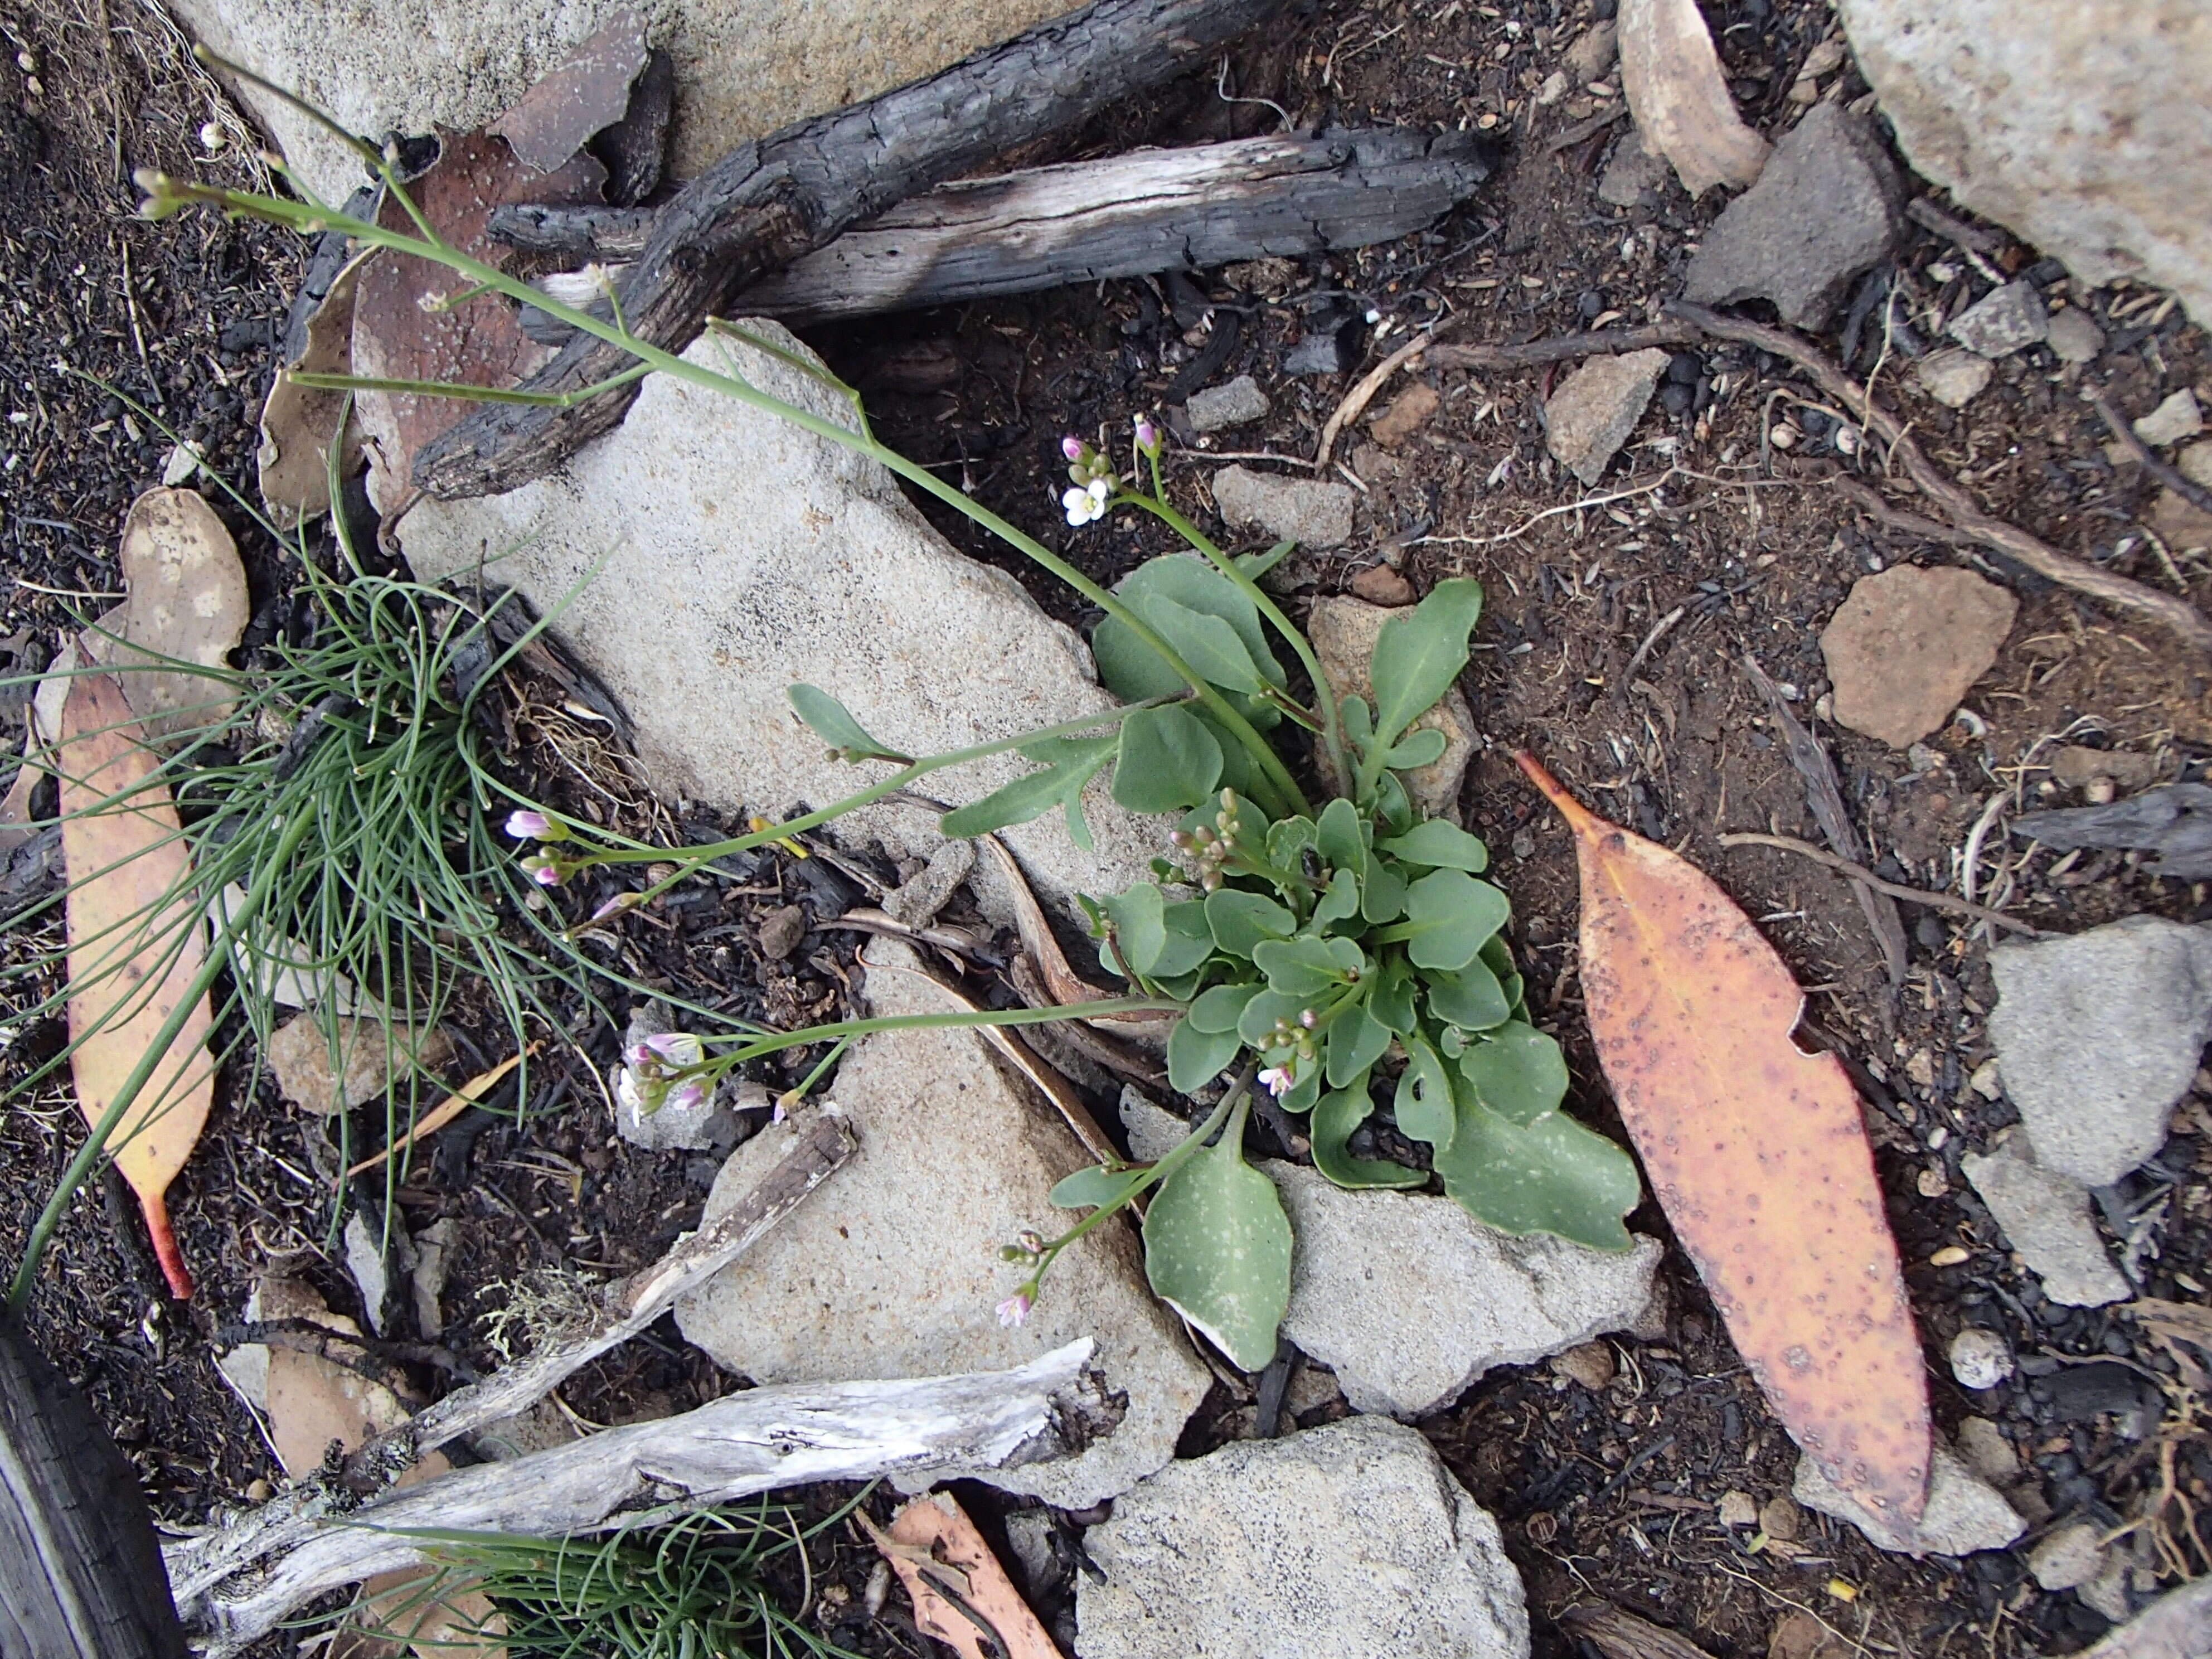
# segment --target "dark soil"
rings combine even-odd
[[[2014,1117],[1972,1084],[1989,1054],[1987,938],[1940,910],[1906,907],[1911,970],[1896,987],[1847,887],[1784,852],[1721,847],[1722,832],[1765,830],[1818,842],[1803,792],[1741,664],[1753,655],[1829,747],[1881,874],[1955,892],[1963,844],[1988,804],[2069,805],[2047,771],[2059,740],[2156,756],[2166,778],[2202,778],[2212,745],[2203,667],[2168,641],[1990,557],[1911,542],[1869,523],[1824,481],[1860,470],[1786,366],[1731,347],[1693,351],[1598,489],[1583,491],[1544,452],[1545,373],[1401,373],[1369,412],[1425,380],[1440,407],[1393,448],[1360,422],[1336,447],[1364,501],[1354,542],[1298,566],[1302,598],[1387,565],[1413,583],[1475,574],[1490,596],[1466,690],[1488,736],[1462,803],[1514,901],[1531,1006],[1567,1045],[1583,1116],[1620,1134],[1578,1013],[1572,849],[1506,757],[1525,744],[1598,809],[1681,851],[1723,881],[1809,988],[1809,1024],[1855,1067],[1945,1430],[1975,1413],[1997,1421],[2024,1462],[2013,1499],[2035,1524],[2012,1551],[1912,1562],[1813,1515],[1762,1542],[1715,1519],[1723,1493],[1785,1494],[1796,1460],[1678,1251],[1662,1267],[1671,1308],[1663,1338],[1615,1340],[1616,1379],[1597,1391],[1545,1369],[1501,1370],[1425,1427],[1471,1492],[1498,1515],[1528,1585],[1540,1654],[1570,1651],[1560,1614],[1604,1600],[1678,1629],[1726,1659],[1760,1654],[1787,1615],[1809,1609],[1854,1652],[2069,1653],[2106,1627],[2075,1594],[2041,1592],[2023,1562],[2048,1526],[2135,1524],[2149,1584],[2212,1567],[2186,1516],[2212,1500],[2212,1443],[2182,1364],[2123,1310],[2061,1308],[2012,1260],[1958,1165]],[[1295,261],[1273,276],[1135,281],[827,328],[812,343],[866,393],[881,434],[1108,580],[1169,545],[1149,522],[1066,530],[1057,510],[1062,432],[1123,438],[1130,414],[1178,402],[1192,359],[1211,359],[1200,385],[1254,374],[1274,411],[1212,448],[1305,457],[1352,381],[1442,312],[1464,343],[1521,342],[1652,317],[1718,200],[1606,207],[1595,184],[1624,122],[1551,143],[1620,100],[1533,101],[1591,3],[1361,6],[1337,0],[1231,60],[1229,90],[1280,104],[1293,121],[1479,127],[1498,138],[1502,169],[1471,204],[1399,244]],[[199,216],[157,228],[129,221],[132,165],[233,168],[198,154],[205,95],[161,42],[108,42],[32,17],[12,24],[42,83],[0,69],[0,362],[9,388],[1,645],[36,669],[70,612],[110,586],[119,516],[169,450],[100,388],[55,373],[58,356],[168,413],[232,480],[250,483],[254,413],[298,258],[279,236]],[[127,1199],[89,1193],[69,1216],[32,1310],[33,1333],[91,1393],[168,1520],[196,1522],[273,1473],[253,1424],[212,1373],[214,1334],[271,1261],[304,1262],[336,1306],[358,1311],[330,1241],[331,1150],[265,1085],[249,1097],[239,1067],[172,1204],[205,1293],[186,1308],[161,1297]],[[483,1316],[529,1268],[626,1271],[695,1222],[712,1160],[641,1153],[611,1138],[600,1086],[616,1027],[535,1070],[523,1123],[498,1099],[444,1137],[396,1194],[411,1227],[448,1214],[464,1224],[442,1339],[464,1365],[491,1364]],[[2005,361],[1990,391],[1954,414],[1902,387],[1893,361],[1879,382],[1935,459],[1997,514],[2087,558],[2212,605],[2203,561],[2169,570],[2141,530],[2157,486],[2104,451],[2106,435],[2069,372],[2039,347]],[[1858,576],[1902,561],[1971,564],[2019,596],[2021,619],[1961,721],[1904,756],[1814,716],[1827,688],[1817,634]],[[845,995],[853,935],[821,927],[845,906],[814,868],[777,855],[720,894],[700,889],[624,933],[630,974],[783,1023],[812,1017]],[[2201,1304],[2212,1280],[2212,1109],[2197,1097],[2161,1156],[2098,1200],[2144,1295]],[[1977,890],[2042,927],[2069,932],[2137,911],[2203,920],[2207,895],[2108,854],[2056,861],[1999,831],[1984,847]],[[2086,375],[2131,414],[2212,374],[2205,333],[2146,289],[2081,290],[2031,249],[2004,243],[1994,262],[2096,315],[2111,343]],[[1832,22],[1810,0],[1740,0],[1706,9],[1746,118],[1771,132],[1790,123],[1795,70]],[[619,1351],[562,1391],[569,1408],[596,1423],[688,1406],[729,1385],[668,1332]],[[1021,159],[1033,161],[1272,130],[1266,104],[1222,102],[1208,78]],[[52,1090],[0,1121],[0,1243],[11,1257],[76,1139],[71,1103]],[[824,1630],[866,1651],[923,1652],[897,1597],[868,1617],[869,1552],[825,1538],[817,1567]],[[1923,334],[1990,286],[1953,244],[1916,228],[1889,270]],[[1978,1397],[1955,1386],[1942,1352],[1963,1324],[2002,1329],[2022,1358],[2020,1377]],[[1285,352],[1326,319],[1359,335],[1349,374],[1296,378]],[[1038,574],[926,502],[956,544],[1012,570],[1055,615],[1090,620]],[[1250,1428],[1249,1399],[1221,1386],[1186,1440],[1192,1453]],[[799,901],[816,926],[787,960],[763,959],[759,918]],[[263,605],[289,586],[273,549],[232,514]],[[1170,484],[1187,508],[1209,510],[1205,448],[1180,450]],[[1786,417],[1803,437],[1785,453],[1762,439]],[[1005,1500],[963,1487],[988,1530]],[[1650,1204],[1631,1224],[1668,1237]],[[1837,96],[1865,93],[1847,62]]]

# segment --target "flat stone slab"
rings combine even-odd
[[[1012,576],[964,557],[928,526],[881,465],[773,415],[668,376],[652,377],[619,428],[584,447],[559,474],[496,497],[452,502],[424,499],[403,519],[400,537],[416,574],[428,582],[475,570],[519,587],[627,710],[655,788],[737,812],[826,805],[882,777],[883,765],[841,763],[788,708],[787,686],[804,680],[841,699],[874,736],[913,755],[962,748],[1111,708],[1083,641],[1042,612]],[[1084,798],[1096,852],[1075,848],[1057,811],[1001,833],[1042,896],[1066,903],[1075,890],[1109,895],[1146,878],[1168,826],[1132,816],[1110,800],[1102,776]],[[933,811],[885,802],[836,821],[830,833],[926,860],[942,842]],[[828,419],[850,424],[850,407],[818,381],[732,341],[730,361],[759,389]],[[1032,769],[1010,754],[932,775],[927,794],[955,805],[975,799]],[[976,870],[979,898],[997,920],[1010,916],[994,866]],[[719,341],[710,335],[691,347],[688,360],[723,370]],[[806,349],[775,323],[744,326],[797,353]]]
[[[1117,1500],[1112,1518],[1085,1534],[1085,1548],[1104,1580],[1078,1574],[1079,1659],[1524,1659],[1530,1644],[1523,1589],[1492,1519],[1460,1487],[1419,1432],[1382,1418],[1358,1417],[1279,1439],[1233,1443],[1202,1458],[1172,1464]]]
[[[1901,565],[1859,580],[1820,635],[1820,647],[1833,686],[1835,717],[1841,724],[1901,750],[1946,725],[1961,698],[1993,663],[2017,613],[2017,601],[2008,592],[1967,570]]]
[[[1587,485],[1595,485],[1634,428],[1671,359],[1666,351],[1650,349],[1616,356],[1595,357],[1571,373],[1546,404],[1547,443],[1551,453]]]
[[[2047,338],[2050,320],[2039,291],[2031,282],[2016,280],[1999,287],[1954,318],[1948,331],[1964,346],[1986,358],[1996,359]]]
[[[1996,946],[1990,957],[2000,1000],[1988,1022],[2006,1092],[2018,1109],[2038,1164],[2092,1187],[2112,1183],[2155,1152],[2166,1139],[2170,1110],[2190,1085],[2212,1030],[2212,925],[2189,926],[2138,915],[2067,938]]]
[[[371,15],[350,0],[179,0],[176,14],[200,42],[330,112],[349,131],[427,133],[434,123],[470,129],[501,112],[613,15],[614,7],[531,2],[453,5],[439,0],[380,0]],[[670,161],[672,177],[692,178],[741,143],[791,122],[877,94],[938,70],[1068,9],[1066,0],[978,0],[954,8],[915,6],[886,0],[641,0],[648,43],[670,51],[677,82]],[[246,86],[242,99],[314,190],[332,204],[342,203],[365,175],[360,161],[334,137],[282,100]]]
[[[1107,1390],[1126,1397],[1126,1416],[1111,1433],[1073,1460],[975,1473],[976,1480],[1078,1509],[1111,1498],[1171,1460],[1182,1428],[1212,1378],[1146,1284],[1133,1231],[1118,1223],[1100,1227],[1060,1255],[1027,1322],[1002,1327],[995,1310],[1021,1277],[998,1253],[1025,1228],[1056,1234],[1076,1218],[1048,1201],[1054,1182],[1091,1162],[1062,1121],[1006,1080],[974,1032],[951,1029],[897,1030],[865,1037],[842,1063],[834,1095],[854,1127],[859,1147],[824,1188],[732,1267],[676,1306],[683,1334],[726,1368],[761,1383],[923,1376],[1018,1366],[1079,1336],[1092,1338]],[[942,1013],[954,1006],[903,945],[879,938],[866,951],[867,1006],[874,1015]],[[720,1215],[788,1151],[794,1132],[787,1123],[766,1128],[730,1158],[708,1200],[706,1219]]]
[[[1338,546],[1352,537],[1355,492],[1346,484],[1284,477],[1237,465],[1225,466],[1213,475],[1211,488],[1223,520],[1233,528],[1259,528],[1273,538],[1295,541],[1301,548],[1322,549]]]
[[[1961,1159],[1961,1170],[2004,1233],[2006,1241],[2039,1278],[2049,1299],[2069,1306],[2092,1307],[2127,1300],[2132,1293],[2128,1282],[2111,1261],[2092,1217],[2090,1194],[2078,1180],[2035,1164],[2018,1137],[2013,1135],[1986,1157],[1968,1153]]]
[[[1810,1456],[1800,1456],[1791,1493],[1804,1506],[1852,1524],[1881,1549],[1917,1558],[1931,1554],[1957,1556],[2007,1547],[2026,1530],[2025,1522],[1995,1489],[1937,1437],[1933,1447],[1926,1507],[1917,1526],[1872,1514],[1829,1481]]]
[[[1685,271],[1685,296],[1698,303],[1723,305],[1754,298],[1771,299],[1786,323],[1816,331],[1826,327],[1852,280],[1887,256],[1901,231],[1902,180],[1869,123],[1834,103],[1818,103],[1776,145],[1756,183],[1727,207],[1709,229]]]

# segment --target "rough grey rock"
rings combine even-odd
[[[2131,1564],[2117,1550],[2106,1551],[2099,1571],[2094,1577],[2076,1588],[2080,1601],[2116,1625],[2125,1622],[2132,1611],[2132,1600],[2129,1593],[2132,1571]]]
[[[1340,696],[1355,694],[1372,699],[1371,662],[1381,629],[1396,611],[1340,595],[1315,600],[1310,609],[1306,631],[1318,659]],[[1434,727],[1443,732],[1447,748],[1434,763],[1402,775],[1413,805],[1425,815],[1455,817],[1462,781],[1480,737],[1464,696],[1455,686],[1414,722],[1414,728]]]
[[[1419,1194],[1340,1189],[1316,1170],[1269,1160],[1258,1166],[1276,1184],[1294,1231],[1291,1293],[1281,1330],[1305,1353],[1331,1368],[1355,1410],[1412,1420],[1448,1406],[1495,1365],[1530,1364],[1632,1324],[1647,1301],[1662,1247],[1642,1237],[1627,1254],[1607,1254],[1540,1234],[1519,1238],[1484,1225],[1449,1198]]]
[[[1281,1332],[1310,1358],[1331,1369],[1353,1409],[1412,1420],[1449,1405],[1490,1369],[1501,1364],[1528,1364],[1632,1325],[1647,1303],[1662,1247],[1642,1237],[1629,1253],[1608,1254],[1539,1234],[1518,1238],[1485,1225],[1450,1199],[1425,1194],[1341,1189],[1312,1169],[1268,1159],[1256,1166],[1275,1183],[1293,1228],[1291,1293]],[[1135,1158],[1160,1158],[1188,1134],[1190,1125],[1125,1089],[1120,1110]]]
[[[1716,219],[1686,270],[1686,297],[1705,304],[1729,304],[1754,297],[1771,300],[1786,322],[1816,331],[1825,328],[1850,281],[1888,254],[1901,228],[1902,180],[1869,124],[1835,103],[1816,104],[1777,144],[1757,182]]]
[[[1595,23],[1570,46],[1561,62],[1577,85],[1585,85],[1600,78],[1613,67],[1618,57],[1617,22],[1610,19]]]
[[[372,15],[347,0],[180,0],[175,11],[197,38],[221,54],[320,106],[351,132],[428,132],[434,121],[465,130],[495,116],[617,12],[617,0],[456,6],[433,0],[380,0]],[[676,74],[676,116],[671,138],[673,175],[694,176],[740,143],[799,118],[890,89],[1066,9],[1066,0],[987,0],[949,9],[864,0],[623,0],[642,14],[650,43],[671,52]],[[349,150],[289,106],[250,86],[240,89],[246,103],[320,196],[342,203],[364,171]]]
[[[687,1106],[664,1102],[656,1110],[642,1112],[616,1091],[616,1132],[627,1142],[648,1151],[704,1150],[719,1144],[726,1152],[736,1138],[723,1088],[717,1088],[695,1105]],[[680,1027],[666,1004],[650,1000],[634,1007],[624,1038],[625,1047]]]
[[[2008,1137],[1989,1156],[1966,1154],[1960,1166],[2014,1249],[2039,1278],[2050,1299],[2069,1306],[2100,1306],[2126,1299],[2131,1294],[2127,1282],[2111,1261],[2091,1218],[2089,1194],[2077,1180],[2035,1164],[2017,1137]]]
[[[760,1383],[929,1376],[1018,1365],[1081,1335],[1093,1339],[1107,1389],[1127,1398],[1127,1413],[1115,1429],[1073,1460],[975,1473],[975,1478],[1065,1507],[1083,1507],[1115,1495],[1170,1460],[1182,1425],[1212,1379],[1146,1284],[1132,1231],[1118,1224],[1097,1229],[1060,1255],[1024,1324],[1003,1328],[994,1311],[1019,1279],[997,1252],[1026,1227],[1055,1231],[1067,1218],[1048,1201],[1053,1183],[1091,1161],[1062,1121],[1006,1081],[972,1031],[908,1029],[868,1036],[842,1061],[834,1095],[854,1126],[859,1148],[820,1192],[733,1266],[677,1305],[683,1334],[726,1367]],[[869,1011],[883,1015],[946,1012],[952,1006],[902,944],[878,938],[864,952]],[[768,1127],[730,1158],[707,1202],[706,1218],[720,1216],[789,1150],[793,1132],[788,1125]]]
[[[1597,192],[1601,200],[1609,204],[1632,209],[1648,199],[1655,199],[1670,175],[1667,161],[1647,149],[1639,131],[1632,126],[1616,146],[1600,178]]]
[[[418,1043],[411,1029],[402,1022],[392,1024],[388,1044],[385,1024],[378,1019],[340,1017],[334,1019],[340,1064],[334,1073],[330,1040],[313,1014],[302,1013],[273,1032],[262,1056],[285,1097],[302,1108],[328,1115],[380,1097],[395,1074],[404,1083],[410,1050],[422,1070],[433,1073],[450,1060],[453,1044],[442,1030],[434,1029]]]
[[[2050,321],[2039,291],[2029,281],[2016,280],[1999,287],[1953,319],[1947,331],[1964,346],[1986,358],[1997,359],[2046,338]]]
[[[401,523],[405,553],[424,581],[476,569],[520,588],[632,716],[645,768],[662,793],[706,801],[726,811],[779,812],[797,802],[823,806],[864,787],[880,769],[836,762],[789,709],[785,687],[805,680],[840,698],[875,736],[917,755],[968,746],[1110,708],[1082,641],[1045,616],[1011,576],[963,557],[926,524],[883,467],[768,413],[666,375],[650,378],[621,428],[583,448],[557,475],[484,500],[419,501]],[[1097,851],[1075,848],[1056,812],[1001,833],[1042,896],[1064,904],[1074,891],[1115,892],[1146,877],[1161,830],[1115,805],[1100,781],[1084,800]],[[885,801],[837,820],[830,831],[860,845],[878,838],[896,855],[925,857],[942,842],[933,810]],[[831,421],[850,423],[850,405],[797,370],[733,343],[731,361],[759,389]],[[957,805],[977,799],[1030,769],[1011,753],[933,775],[930,794]],[[1011,917],[995,870],[978,870],[979,899],[995,921]],[[756,320],[744,325],[793,352],[807,349],[776,324]],[[706,337],[686,356],[721,370],[720,342]]]
[[[2176,459],[2177,469],[2191,481],[2208,489],[2212,489],[2212,442],[2192,443],[2181,451]]]
[[[1972,211],[2007,226],[2094,286],[2124,276],[2177,290],[2197,322],[2212,321],[2212,9],[2185,0],[1838,0],[1854,57],[1912,166]]]
[[[1962,347],[1938,349],[1918,360],[1914,366],[1914,376],[1923,390],[1938,402],[1951,409],[1961,408],[1988,386],[1995,371],[1988,359]]]
[[[964,840],[946,842],[931,853],[923,872],[884,896],[881,908],[892,919],[909,927],[921,928],[932,922],[975,866],[974,844]]]
[[[1220,386],[1206,388],[1190,394],[1184,409],[1193,428],[1200,433],[1210,433],[1261,420],[1269,413],[1271,403],[1252,376],[1244,374]]]
[[[2006,1092],[2017,1106],[2039,1164],[2093,1187],[2114,1182],[2155,1152],[2166,1138],[2169,1111],[2189,1085],[2212,1029],[2212,925],[2187,926],[2139,915],[2067,938],[1998,946],[1990,955],[2000,1000],[1989,1021]]]
[[[1293,540],[1302,548],[1330,548],[1351,539],[1355,493],[1348,485],[1290,478],[1254,471],[1239,465],[1223,468],[1212,476],[1212,490],[1224,520],[1234,528],[1258,527],[1272,537]]]
[[[2069,307],[2050,316],[2046,326],[2046,343],[2063,363],[2079,365],[2094,361],[2104,349],[2106,339],[2104,331],[2087,312],[2078,307]]]
[[[2133,430],[2146,444],[2156,447],[2175,443],[2197,436],[2204,428],[2202,414],[2192,391],[2185,387],[2167,396],[2148,414],[2132,422]]]
[[[2100,1528],[2092,1523],[2077,1522],[2058,1528],[2041,1539],[2028,1553],[2027,1565],[2037,1583],[2046,1591],[2055,1593],[2081,1587],[2097,1577],[2106,1563]]]
[[[1969,1326],[1962,1328],[1949,1345],[1948,1357],[1954,1376],[1964,1388],[1978,1390],[1994,1388],[2014,1374],[2014,1358],[2009,1344],[2001,1333],[1983,1327]]]
[[[1828,1480],[1810,1456],[1801,1456],[1791,1487],[1796,1500],[1807,1507],[1852,1524],[1881,1549],[1917,1558],[1931,1554],[1954,1556],[2006,1547],[2025,1531],[2025,1523],[2002,1497],[1945,1445],[1939,1435],[1934,1443],[1927,1502],[1920,1523],[1909,1527],[1871,1513]]]
[[[1670,359],[1667,351],[1650,349],[1615,356],[1594,357],[1577,368],[1555,390],[1546,404],[1547,443],[1551,453],[1588,485],[1595,485],[1637,424]]]
[[[2011,1443],[1995,1422],[1984,1417],[1970,1417],[1961,1421],[1955,1438],[1958,1454],[1972,1472],[1994,1486],[2002,1486],[2019,1476],[2021,1468],[2019,1457]]]
[[[1961,697],[1992,664],[2018,611],[2014,596],[1970,571],[1900,565],[1859,580],[1820,635],[1821,650],[1833,687],[1834,717],[1842,724],[1901,750],[1945,726]]]
[[[1389,1654],[1394,1659],[1522,1659],[1530,1646],[1523,1591],[1492,1519],[1458,1486],[1419,1432],[1380,1418],[1358,1417],[1275,1440],[1233,1443],[1202,1458],[1173,1464],[1119,1499],[1110,1520],[1088,1531],[1085,1546],[1104,1577],[1079,1577],[1077,1653],[1091,1659],[1340,1659]]]

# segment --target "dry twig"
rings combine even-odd
[[[1921,906],[1940,909],[2036,937],[2043,937],[2043,931],[2001,912],[1990,909],[1953,895],[1911,887],[1880,878],[1855,861],[1793,837],[1753,832],[1723,833],[1717,839],[1723,848],[1753,845],[1791,852],[1811,860],[1892,897]]]

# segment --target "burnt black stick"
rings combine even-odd
[[[1170,79],[1279,10],[1286,0],[1101,0],[882,97],[797,124],[739,148],[688,185],[659,213],[652,240],[621,282],[622,312],[636,334],[676,352],[695,339],[722,299],[901,199]],[[583,443],[618,423],[638,388],[634,384],[565,408],[488,404],[420,451],[412,477],[428,493],[447,500],[506,492],[553,470]],[[532,391],[571,392],[609,377],[631,361],[621,349],[586,336],[573,342],[526,384]]]

